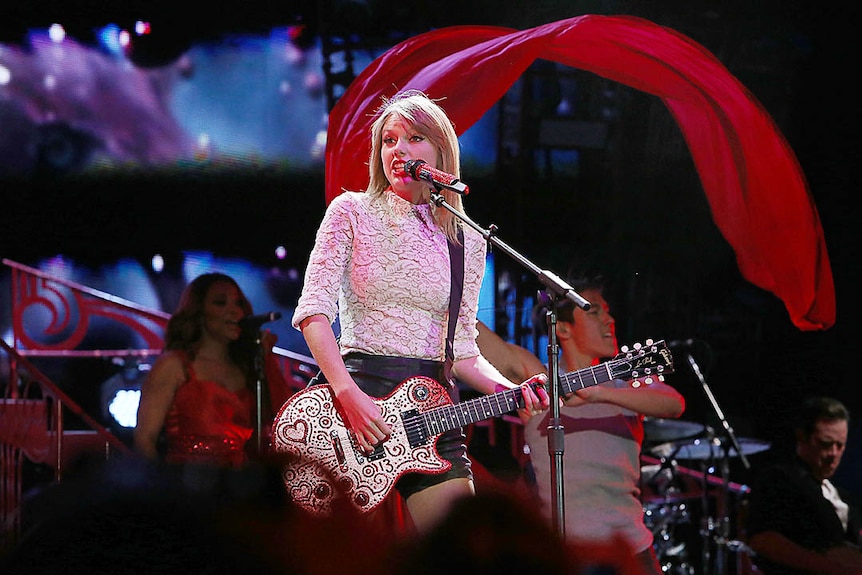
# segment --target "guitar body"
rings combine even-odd
[[[339,413],[328,385],[315,385],[295,394],[282,407],[274,420],[272,442],[274,451],[287,457],[282,474],[285,485],[293,502],[315,515],[326,515],[331,512],[334,499],[346,496],[360,512],[370,512],[384,500],[400,477],[408,472],[441,473],[449,470],[452,464],[441,458],[436,449],[436,441],[440,433],[426,437],[410,437],[409,429],[405,427],[405,415],[452,404],[444,387],[431,378],[416,376],[403,381],[385,398],[375,400],[393,434],[369,456],[357,448]],[[409,416],[406,425],[411,426]]]

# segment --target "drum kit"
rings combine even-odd
[[[641,480],[645,524],[653,533],[655,551],[663,572],[669,575],[725,575],[728,568],[726,557],[728,551],[745,554],[751,552],[742,541],[730,539],[729,495],[744,495],[748,488],[728,481],[729,460],[753,454],[769,449],[770,443],[742,437],[731,441],[717,437],[712,429],[696,422],[645,417],[644,422],[644,449],[642,457]]]

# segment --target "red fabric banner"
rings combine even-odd
[[[586,70],[661,98],[679,124],[691,153],[716,224],[734,251],[740,271],[747,280],[781,298],[794,325],[803,330],[828,329],[835,321],[834,283],[820,220],[799,163],[777,126],[756,98],[705,48],[683,35],[641,18],[586,15],[521,31],[498,27],[462,26],[443,28],[413,37],[392,48],[359,73],[330,113],[326,159],[326,202],[345,190],[362,190],[367,186],[368,136],[373,113],[382,103],[381,98],[405,89],[420,89],[434,98],[446,98],[444,105],[460,136],[497,102],[535,59],[544,59]]]

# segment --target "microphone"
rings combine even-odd
[[[693,347],[698,340],[691,338],[681,340],[672,340],[667,343],[668,347],[687,348]]]
[[[282,315],[281,312],[267,312],[269,313],[247,316],[239,320],[239,325],[242,330],[259,330],[263,324],[265,324],[280,319]]]
[[[425,181],[439,187],[448,189],[462,195],[467,195],[469,192],[469,187],[453,175],[431,167],[424,160],[418,159],[407,161],[404,166],[404,170],[415,180],[420,181]]]

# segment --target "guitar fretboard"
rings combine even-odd
[[[404,418],[404,422],[412,442],[417,441],[424,441],[429,437],[460,427],[514,411],[524,406],[522,390],[518,387],[486,395],[460,403],[443,406],[421,413],[416,413]],[[640,369],[664,369],[665,365],[657,360],[662,359],[661,352],[666,347],[662,341],[655,343],[649,352],[637,351],[631,354],[622,353],[613,359],[595,366],[580,369],[560,375],[560,386],[564,395],[614,379],[629,379],[640,376]],[[668,357],[666,362],[667,372],[673,371]]]
[[[514,388],[490,394],[456,404],[449,405],[433,409],[420,415],[430,435],[436,435],[446,431],[484,420],[514,411],[525,405],[521,388]]]
[[[599,365],[581,369],[564,374],[560,376],[560,384],[562,389],[565,394],[569,394],[573,392],[577,389],[582,389],[600,384],[613,378],[610,369],[610,361]]]

